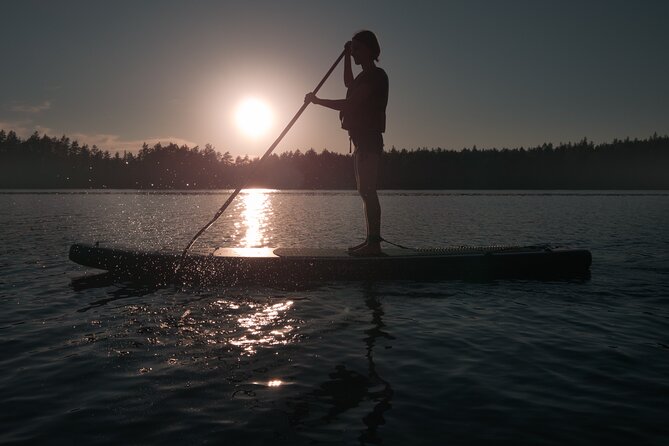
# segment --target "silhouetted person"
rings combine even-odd
[[[379,255],[381,251],[380,244],[382,239],[380,233],[381,210],[377,192],[377,184],[379,163],[383,148],[383,139],[382,134],[385,130],[387,100],[389,87],[388,78],[384,70],[374,64],[380,54],[380,47],[375,34],[365,29],[355,34],[351,40],[345,44],[345,52],[344,83],[347,88],[346,99],[331,100],[318,98],[313,92],[306,95],[305,101],[340,111],[341,127],[348,131],[350,139],[355,147],[354,158],[355,174],[358,191],[363,201],[366,222],[367,236],[364,242],[348,249],[352,255],[365,256]],[[362,72],[354,78],[351,65],[351,56],[357,65],[362,66]]]

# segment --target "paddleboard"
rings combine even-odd
[[[71,260],[81,265],[110,272],[120,277],[165,282],[200,281],[227,283],[257,283],[261,284],[314,282],[344,280],[402,280],[493,278],[509,277],[526,278],[578,277],[589,274],[592,257],[588,250],[545,246],[504,246],[452,247],[436,249],[384,249],[382,255],[373,257],[353,257],[343,248],[219,248],[208,254],[200,253],[188,254],[175,275],[181,256],[181,252],[148,251],[118,247],[78,243],[71,246],[69,256]]]

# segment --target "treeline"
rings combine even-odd
[[[547,144],[531,148],[478,150],[475,146],[458,151],[420,148],[412,150],[392,148],[383,153],[380,180],[381,189],[669,189],[669,137],[656,134],[646,139],[625,139],[597,145],[587,140],[557,145]],[[234,188],[246,181],[257,168],[259,160],[232,156],[227,152],[222,154],[209,145],[202,148],[169,144],[143,145],[138,152],[111,152],[81,144],[66,137],[55,138],[35,133],[24,140],[11,131],[0,130],[0,188],[108,188],[131,189],[211,189]],[[298,150],[271,155],[255,174],[250,186],[283,189],[351,189],[355,187],[352,157],[348,154],[310,150],[303,152]]]

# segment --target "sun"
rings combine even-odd
[[[236,110],[235,117],[238,128],[246,135],[252,138],[257,138],[262,136],[271,128],[272,122],[272,113],[268,105],[264,102],[256,98],[247,98],[240,103]]]

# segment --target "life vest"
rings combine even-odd
[[[341,126],[351,134],[368,133],[381,133],[385,131],[386,121],[386,108],[388,100],[388,96],[389,84],[387,75],[383,69],[379,67],[375,67],[367,71],[362,71],[353,81],[347,90],[346,99],[355,98],[356,94],[362,85],[367,85],[371,93],[369,97],[362,101],[351,101],[340,113]]]

